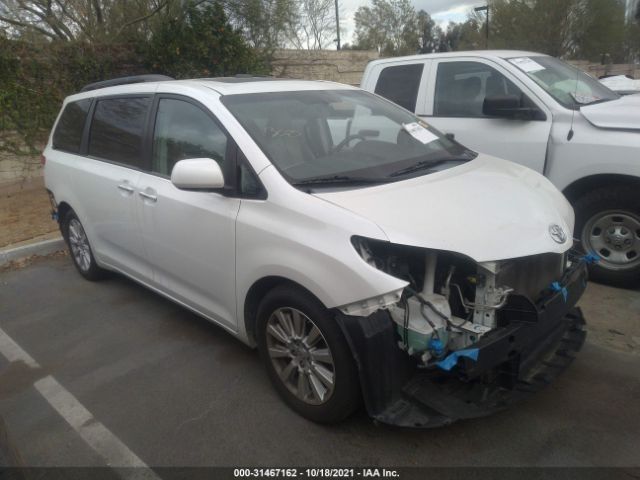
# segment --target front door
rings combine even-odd
[[[474,150],[516,162],[543,173],[552,120],[551,116],[539,101],[531,95],[527,95],[517,83],[517,79],[512,77],[497,64],[491,65],[487,62],[476,59],[472,60],[443,59],[435,62],[431,69],[429,78],[426,111],[432,114],[423,118],[444,133],[454,134],[458,142]],[[545,119],[529,120],[486,117],[483,113],[483,103],[486,96],[516,95],[521,97],[522,104],[539,110]]]
[[[212,158],[220,164],[224,173],[229,172],[232,156],[231,140],[207,108],[179,96],[159,96],[152,136],[152,153],[151,172],[142,174],[139,184],[139,213],[142,233],[146,251],[154,270],[155,283],[170,296],[201,313],[213,318],[232,330],[236,330],[235,285],[235,224],[240,205],[240,199],[225,196],[219,192],[186,191],[177,189],[170,181],[171,170],[178,160],[193,158]]]

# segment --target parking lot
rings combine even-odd
[[[117,274],[100,283],[88,283],[77,274],[67,256],[40,259],[25,267],[0,272],[0,373],[0,410],[11,440],[28,466],[96,466],[133,461],[151,466],[328,465],[460,466],[640,466],[640,292],[591,284],[581,303],[591,330],[585,347],[571,368],[555,383],[528,402],[503,413],[434,430],[408,431],[374,425],[362,411],[338,426],[315,425],[291,412],[274,392],[255,353],[222,330]]]

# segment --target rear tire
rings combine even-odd
[[[284,285],[275,288],[265,295],[258,308],[257,317],[257,337],[260,354],[275,389],[287,404],[303,417],[318,423],[337,423],[352,414],[359,404],[360,392],[358,372],[350,349],[340,328],[330,313],[317,299],[307,292],[294,286]]]
[[[106,272],[98,266],[85,231],[79,219],[73,210],[69,210],[66,214],[62,222],[62,228],[63,236],[67,244],[73,262],[76,268],[81,275],[88,280],[95,281],[103,278]]]
[[[576,235],[580,238],[583,251],[596,253],[601,259],[598,263],[590,266],[590,278],[596,281],[611,285],[629,287],[640,282],[640,196],[634,188],[627,186],[614,186],[591,191],[579,198],[574,205],[576,216]]]

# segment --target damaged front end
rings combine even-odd
[[[483,416],[503,409],[549,383],[569,364],[585,340],[584,319],[576,304],[586,287],[586,259],[570,258],[568,254],[549,253],[502,261],[478,263],[463,255],[355,237],[351,241],[362,258],[373,267],[408,282],[403,291],[341,307],[336,312],[336,317],[347,337],[358,365],[366,407],[371,417],[383,423],[409,427],[437,427],[460,419]]]

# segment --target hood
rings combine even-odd
[[[619,93],[622,92],[640,92],[640,79],[632,79],[624,75],[618,75],[600,79],[600,82],[612,90]]]
[[[597,127],[608,129],[640,130],[640,94],[623,96],[619,99],[581,107],[580,112],[588,121]]]
[[[485,155],[481,155],[474,160],[458,167],[404,181],[353,190],[315,193],[317,197],[349,210],[377,224],[393,243],[457,252],[466,255],[479,262],[506,259],[551,252],[562,253],[571,247],[574,222],[573,210],[562,194],[543,176],[525,167]],[[560,225],[566,236],[566,241],[558,244],[549,233],[552,225]]]

